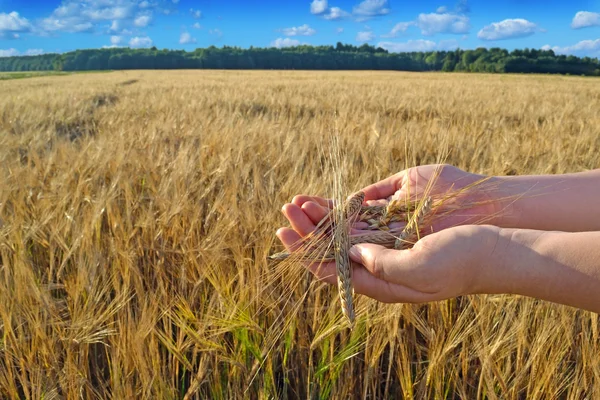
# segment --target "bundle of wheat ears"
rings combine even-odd
[[[292,253],[283,252],[272,255],[270,259],[276,261],[281,261],[293,258],[298,261],[313,263],[319,263],[335,261],[336,267],[339,297],[343,314],[352,327],[355,317],[353,302],[352,269],[348,254],[351,246],[361,243],[369,243],[381,245],[388,248],[401,249],[407,249],[414,245],[426,228],[434,207],[432,197],[428,196],[418,201],[392,200],[386,205],[371,206],[363,205],[365,194],[361,191],[353,195],[343,204],[334,208],[318,223],[314,232],[303,239],[298,249]],[[367,222],[369,233],[354,235],[350,234],[352,226],[356,222]],[[402,228],[393,228],[389,226],[396,222],[402,222],[406,225]]]

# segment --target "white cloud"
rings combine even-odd
[[[323,16],[325,19],[330,20],[337,20],[349,17],[351,14],[345,11],[338,7],[331,7]]]
[[[123,30],[124,28],[123,23],[120,21],[112,21],[111,27],[109,29],[110,32],[119,32]]]
[[[129,46],[133,48],[147,48],[152,46],[153,42],[149,37],[145,36],[143,37],[133,37],[129,42]]]
[[[183,32],[180,36],[179,43],[182,44],[190,44],[195,43],[198,41],[190,35],[188,32]]]
[[[449,50],[459,48],[457,40],[444,40],[437,43],[430,40],[419,39],[417,40],[410,40],[406,42],[380,42],[376,45],[391,52],[422,52],[440,50]]]
[[[219,29],[216,28],[214,29],[209,30],[209,34],[217,37],[217,39],[221,38],[223,36],[223,32]]]
[[[297,46],[301,44],[299,40],[287,38],[277,38],[277,39],[271,42],[270,46],[278,48],[289,47]]]
[[[436,11],[437,13],[442,14],[446,13],[448,12],[448,8],[445,6],[440,6]]]
[[[339,34],[340,34],[344,32],[344,28],[343,27],[340,27],[336,28],[336,33]]]
[[[154,1],[124,0],[64,0],[48,17],[41,19],[38,25],[42,33],[69,32],[95,32],[99,27],[103,29],[107,21],[112,22],[109,31],[113,33],[120,33],[127,28],[147,26],[151,22],[153,12],[159,9],[159,2]]]
[[[202,28],[200,24],[197,22],[193,24],[192,27],[192,28],[196,29],[200,29]]]
[[[43,19],[40,23],[40,27],[43,31],[47,32],[51,32],[60,31],[71,33],[89,32],[93,31],[94,25],[90,22],[85,22],[81,20],[74,18],[69,18],[63,19],[57,18],[50,17]]]
[[[26,56],[33,56],[40,55],[45,53],[43,49],[30,49],[26,50],[23,54],[16,49],[12,48],[8,49],[0,49],[0,57],[10,57],[23,55]]]
[[[17,56],[20,54],[19,51],[13,48],[9,48],[11,49],[0,49],[0,57],[8,57]]]
[[[310,12],[313,14],[318,15],[322,14],[327,11],[328,7],[328,3],[327,0],[313,0],[311,3],[310,8]]]
[[[399,34],[404,33],[408,30],[408,28],[414,25],[415,25],[415,23],[411,21],[412,22],[401,22],[396,24],[388,34],[381,35],[381,37],[388,38],[394,38],[398,36]]]
[[[134,25],[137,27],[145,27],[151,22],[152,18],[150,15],[140,15],[134,19]]]
[[[591,12],[585,11],[577,12],[572,21],[571,26],[574,29],[578,29],[586,27],[596,26],[600,26],[600,13]]]
[[[192,8],[190,9],[190,13],[194,19],[200,19],[202,17],[202,13],[201,10],[196,10]]]
[[[123,39],[121,36],[118,36],[114,35],[110,37],[111,45],[115,45],[116,46],[122,43]]]
[[[353,8],[353,14],[359,18],[359,20],[362,20],[378,16],[390,14],[390,10],[388,4],[388,0],[363,0],[362,2]]]
[[[317,30],[311,29],[309,25],[305,24],[300,26],[282,29],[282,33],[287,36],[311,36],[315,34]]]
[[[470,26],[470,21],[468,16],[450,13],[439,14],[441,13],[431,13],[429,14],[420,14],[417,19],[416,24],[421,30],[423,35],[432,35],[440,33],[457,34],[464,34],[469,32]]]
[[[373,32],[369,31],[361,31],[363,32],[358,32],[356,37],[356,41],[362,43],[371,41],[375,39],[375,35]]]
[[[486,40],[490,41],[495,40],[500,40],[525,37],[530,36],[540,30],[536,24],[524,19],[507,19],[500,22],[493,23],[485,27],[479,31],[477,37],[482,40]]]
[[[571,46],[562,47],[556,46],[552,47],[548,45],[543,46],[541,50],[553,50],[556,54],[574,55],[582,57],[588,56],[589,57],[600,57],[600,38],[595,40],[584,40],[577,43]]]
[[[45,53],[46,52],[42,49],[28,49],[24,54],[24,55],[29,56],[35,56],[40,55]]]
[[[29,32],[32,30],[32,26],[30,22],[25,18],[20,16],[18,12],[14,11],[10,13],[0,13],[0,38],[8,38],[17,39],[20,37],[19,33]]]

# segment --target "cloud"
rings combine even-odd
[[[10,13],[0,13],[0,38],[18,39],[20,37],[19,33],[31,32],[33,28],[30,22],[25,18],[20,16],[18,12],[14,11]]]
[[[0,57],[10,57],[23,55],[24,56],[33,56],[40,55],[45,53],[43,49],[29,49],[22,53],[17,50],[13,48],[9,48],[11,49],[5,49],[7,50],[0,49]]]
[[[282,29],[282,33],[286,36],[311,36],[315,34],[317,30],[311,29],[309,25],[305,24],[298,27],[294,27]]]
[[[24,54],[24,55],[29,56],[35,56],[40,55],[45,53],[46,52],[42,49],[28,49]]]
[[[595,40],[584,40],[577,43],[571,46],[562,47],[556,46],[552,47],[548,45],[543,46],[541,50],[553,50],[556,54],[574,55],[584,57],[586,56],[591,57],[600,57],[600,38]]]
[[[287,38],[277,38],[277,39],[271,42],[270,46],[273,47],[280,48],[297,46],[301,44],[299,40]]]
[[[159,9],[159,3],[155,1],[121,0],[64,0],[48,17],[42,18],[37,25],[41,34],[46,34],[62,32],[94,32],[100,27],[104,27],[107,21],[111,23],[109,33],[121,33],[125,28],[145,27],[152,21],[153,12]]]
[[[349,17],[352,15],[339,7],[329,7],[328,0],[313,0],[310,6],[310,10],[312,14],[321,16],[327,20],[337,20]]]
[[[327,0],[313,0],[311,3],[310,8],[310,12],[315,15],[319,15],[325,13],[328,9],[328,4]]]
[[[436,11],[436,13],[443,14],[447,13],[448,12],[448,8],[445,6],[440,6]]]
[[[215,36],[216,36],[217,39],[219,39],[223,36],[223,32],[219,29],[216,28],[214,29],[209,30],[209,34]]]
[[[353,15],[357,16],[359,20],[364,20],[379,16],[386,15],[390,13],[390,9],[388,4],[388,0],[363,0],[362,2],[353,8]]]
[[[437,43],[430,40],[419,39],[417,40],[410,40],[406,42],[380,42],[376,45],[391,52],[421,52],[441,50],[451,50],[459,47],[457,40],[444,40]]]
[[[20,52],[17,50],[13,48],[9,48],[11,49],[0,49],[0,57],[11,57],[20,55]]]
[[[399,34],[404,33],[408,30],[408,28],[415,25],[415,22],[410,21],[412,22],[401,22],[396,24],[388,34],[381,35],[381,37],[386,38],[394,38],[398,36]]]
[[[343,27],[340,27],[336,28],[336,33],[339,34],[340,34],[344,32],[344,28]]]
[[[540,30],[536,24],[524,19],[507,19],[500,22],[493,23],[485,27],[479,31],[477,37],[482,40],[492,41],[495,40],[501,40],[526,37],[530,36]]]
[[[194,19],[200,19],[202,17],[202,13],[201,10],[196,10],[192,8],[190,9],[190,13]]]
[[[574,29],[578,29],[588,27],[596,26],[600,26],[600,13],[591,12],[585,11],[577,12],[572,21],[571,26]]]
[[[376,36],[373,32],[369,31],[361,31],[363,32],[358,32],[356,36],[356,41],[359,42],[363,43],[368,42],[374,40]]]
[[[203,27],[200,25],[201,24],[197,22],[193,24],[192,27],[192,28],[196,29],[200,29]]]
[[[417,19],[416,24],[421,30],[423,35],[427,35],[428,36],[440,33],[455,34],[465,34],[469,32],[470,26],[470,21],[468,16],[451,13],[432,13],[428,14],[420,14]]]
[[[153,42],[149,37],[145,36],[143,37],[133,37],[129,42],[129,46],[133,48],[147,48],[152,46]]]
[[[114,35],[110,37],[111,45],[117,46],[121,44],[123,41],[123,37]]]
[[[187,32],[183,32],[180,36],[179,43],[182,44],[192,44],[197,42],[197,40],[191,36],[192,35]]]
[[[327,20],[337,20],[349,17],[352,15],[338,7],[332,7],[322,16]]]
[[[145,27],[150,23],[152,19],[151,15],[140,15],[134,19],[134,25],[137,27]]]
[[[174,4],[178,4],[180,0],[172,0],[173,5]]]

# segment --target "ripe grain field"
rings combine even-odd
[[[409,166],[437,162],[443,150],[439,143],[448,142],[448,163],[473,172],[492,174],[564,173],[600,167],[600,80],[575,77],[345,72],[177,71],[133,71],[98,74],[45,77],[0,82],[0,398],[214,398],[429,398],[576,399],[600,397],[599,316],[522,297],[506,296],[473,296],[427,305],[384,305],[359,297],[356,329],[345,329],[335,289],[315,281],[300,268],[279,272],[266,257],[281,248],[273,233],[285,223],[280,207],[298,193],[328,195],[332,184],[322,173],[324,136],[337,132],[349,170],[346,184],[351,191]]]

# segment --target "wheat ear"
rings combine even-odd
[[[432,197],[427,197],[421,206],[416,212],[400,234],[398,238],[395,242],[394,248],[400,250],[405,249],[408,242],[408,238],[416,234],[419,229],[423,224],[425,216],[431,211],[432,205]]]
[[[364,192],[358,192],[349,199],[342,209],[337,209],[334,236],[334,250],[335,256],[338,287],[338,295],[340,300],[342,312],[352,328],[355,318],[355,314],[353,302],[352,266],[349,257],[350,242],[349,233],[352,223],[361,209],[365,196]]]

